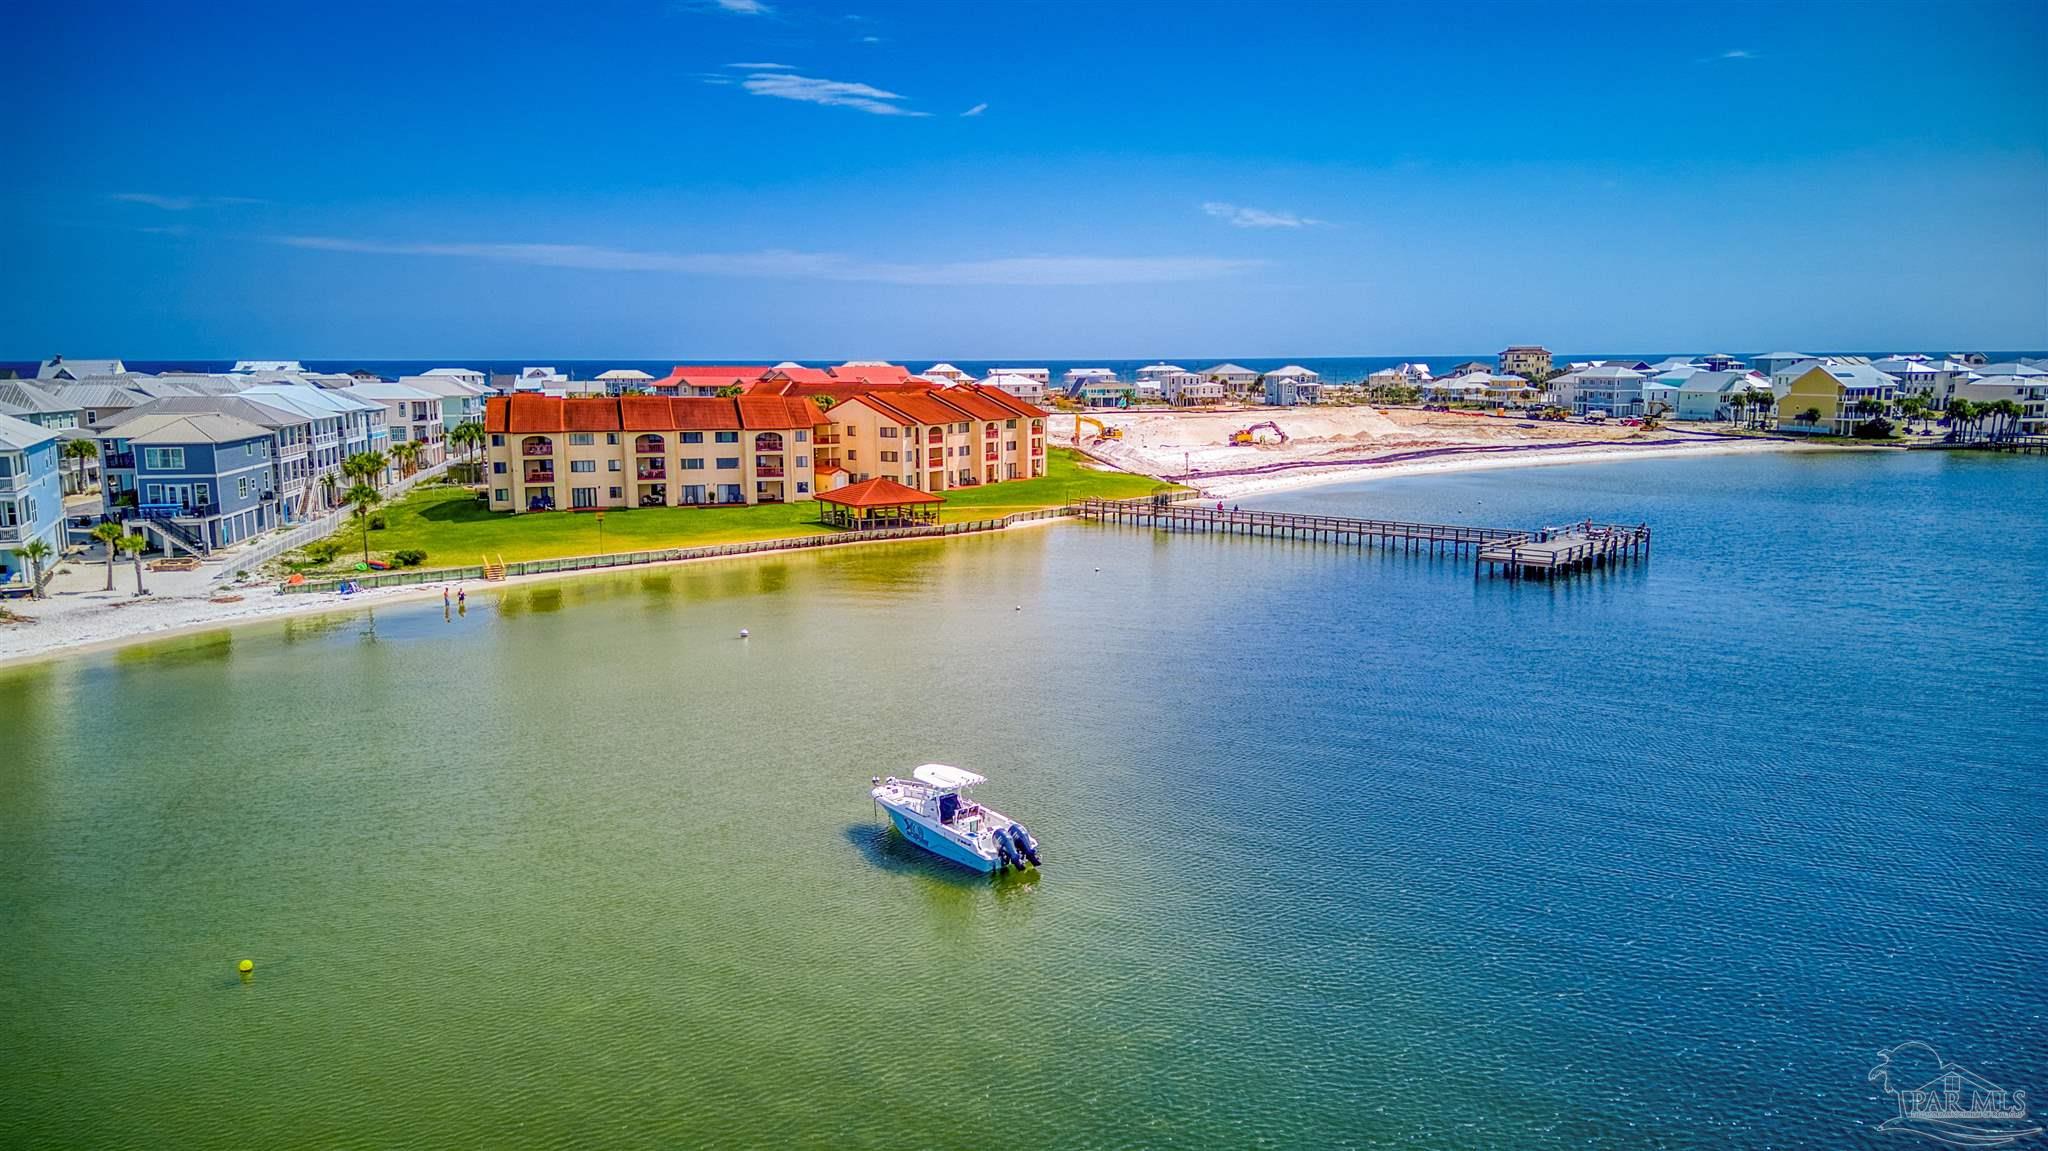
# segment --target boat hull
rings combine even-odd
[[[952,863],[985,874],[995,872],[998,861],[986,858],[945,836],[931,830],[917,820],[885,803],[884,808],[895,827],[907,840]]]

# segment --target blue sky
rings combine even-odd
[[[653,0],[636,3],[103,4],[74,1],[0,7],[0,33],[18,67],[0,124],[13,172],[0,191],[0,356],[746,358],[1389,354],[1484,349],[1530,340],[1573,349],[2048,347],[2048,5],[1039,4]]]

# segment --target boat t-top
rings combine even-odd
[[[924,764],[914,769],[911,779],[874,778],[871,794],[906,839],[947,860],[984,873],[1039,864],[1038,843],[1022,824],[966,798],[967,790],[987,781],[979,774],[944,764]]]

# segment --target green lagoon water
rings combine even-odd
[[[1877,1047],[1918,1038],[2010,1087],[2048,1088],[2047,648],[2037,615],[2048,565],[2048,470],[2035,462],[1926,456],[1655,461],[1393,481],[1272,496],[1259,505],[1519,526],[1601,516],[1652,521],[1660,536],[1651,564],[1557,585],[1474,580],[1468,565],[1371,552],[1070,525],[982,538],[633,573],[473,595],[466,616],[427,603],[262,626],[0,673],[0,1147],[923,1146],[1883,1147],[1911,1141],[1873,1130],[1894,1108],[1865,1078]],[[885,829],[865,795],[868,779],[933,759],[986,771],[985,800],[1028,821],[1046,847],[1043,872],[986,880],[929,861]]]

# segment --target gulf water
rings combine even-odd
[[[0,1146],[474,1146],[1891,1147],[1913,1142],[1875,1129],[1896,1107],[1867,1077],[1879,1049],[1914,1038],[2010,1089],[2048,1087],[2047,642],[2040,631],[2048,468],[2020,459],[1894,453],[1641,461],[1388,480],[1245,500],[1248,505],[1509,526],[1608,518],[1653,525],[1650,562],[1554,584],[1476,579],[1469,563],[1323,546],[1062,524],[972,539],[655,570],[474,594],[464,615],[428,603],[234,630],[0,674]],[[868,779],[935,759],[991,775],[980,798],[1029,822],[1045,847],[1044,871],[989,881],[937,865],[890,833],[865,796]]]

